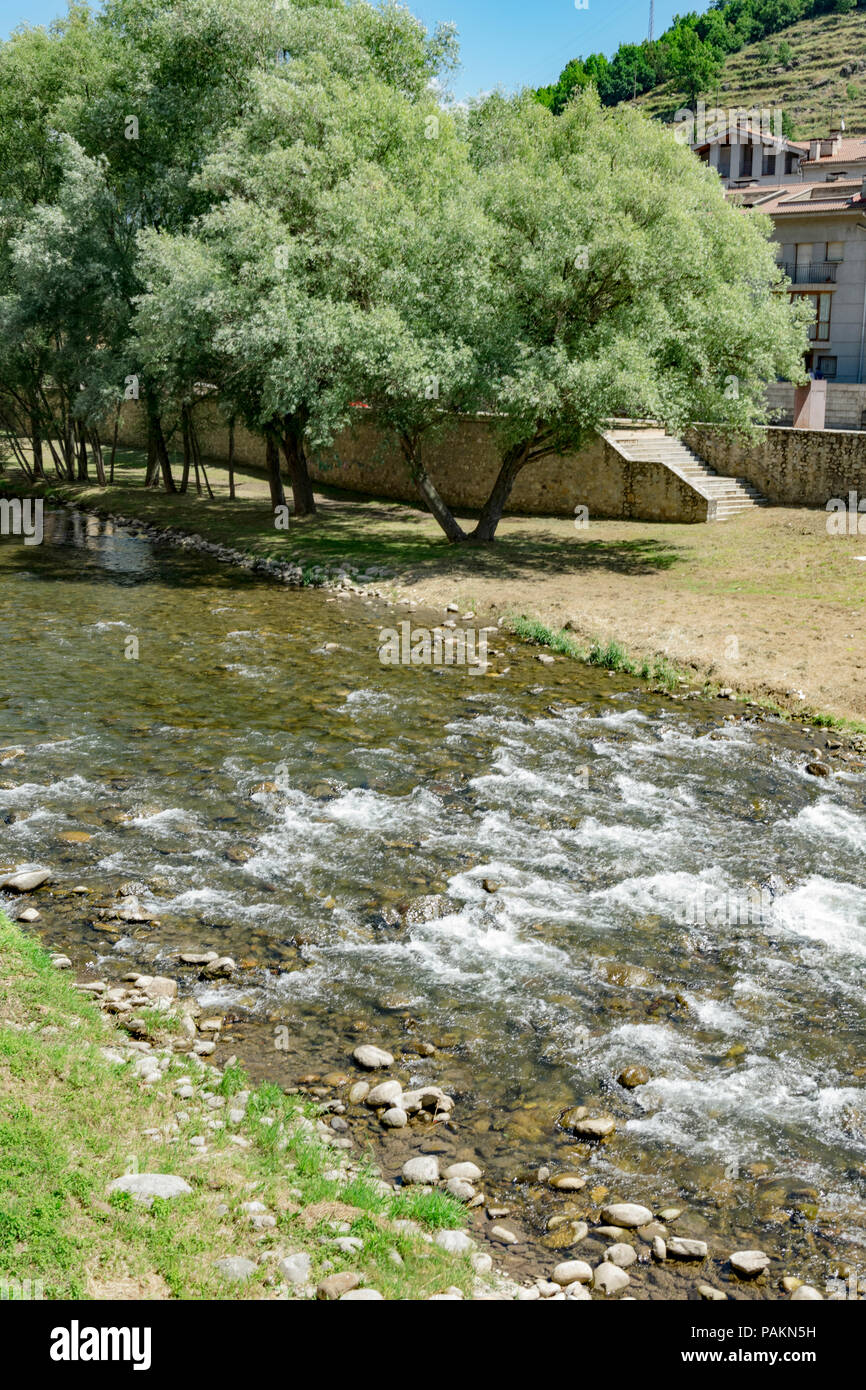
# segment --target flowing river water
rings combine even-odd
[[[0,541],[0,869],[43,864],[55,871],[51,890],[37,894],[43,938],[70,953],[79,972],[117,978],[135,966],[172,974],[227,1020],[217,1057],[237,1053],[252,1073],[292,1088],[338,1071],[357,1079],[350,1052],[365,1040],[397,1054],[397,1076],[442,1085],[456,1098],[453,1123],[385,1132],[363,1112],[352,1128],[390,1175],[417,1151],[478,1161],[489,1201],[505,1206],[521,1243],[499,1254],[517,1272],[543,1272],[572,1245],[573,1227],[555,1217],[596,1221],[603,1197],[683,1209],[676,1232],[708,1241],[718,1280],[731,1250],[764,1248],[775,1270],[815,1281],[866,1269],[866,898],[864,892],[866,769],[839,759],[829,779],[804,771],[816,736],[716,700],[670,701],[620,677],[565,661],[542,667],[531,649],[514,644],[503,676],[379,664],[378,630],[395,622],[385,603],[285,587],[74,512],[47,515],[44,545]],[[631,1291],[640,1297],[694,1297],[695,1272],[647,1263]],[[564,1109],[578,1106],[616,1119],[616,1132],[601,1144],[581,1143],[557,1124]],[[156,923],[107,924],[95,910],[131,879]],[[217,985],[173,964],[180,949],[233,955],[239,974]],[[559,1194],[537,1178],[539,1165],[584,1173],[584,1191]],[[630,1089],[617,1080],[626,1067],[644,1067],[650,1079]],[[735,1296],[780,1296],[773,1284],[731,1287]],[[321,1091],[346,1096],[333,1076]]]

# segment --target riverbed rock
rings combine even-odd
[[[605,1261],[596,1268],[593,1277],[593,1287],[602,1291],[608,1296],[620,1292],[630,1284],[630,1277],[625,1271],[614,1264]]]
[[[393,1080],[389,1080],[378,1084],[370,1089],[364,1099],[364,1103],[371,1108],[383,1108],[398,1104],[402,1101],[403,1091],[400,1082]]]
[[[588,1283],[592,1281],[593,1274],[591,1266],[587,1262],[580,1260],[569,1260],[560,1263],[554,1268],[551,1278],[555,1284],[564,1287],[576,1282],[582,1283]]]
[[[352,1054],[353,1058],[358,1065],[367,1070],[381,1069],[393,1066],[394,1058],[392,1054],[372,1044],[362,1044],[355,1048]]]
[[[790,1301],[823,1301],[823,1295],[816,1289],[812,1286],[802,1284],[791,1296]]]
[[[717,1289],[712,1286],[702,1283],[697,1286],[697,1291],[703,1300],[710,1301],[727,1301],[727,1295],[722,1291]]]
[[[107,1192],[119,1191],[129,1193],[135,1201],[148,1205],[156,1198],[167,1200],[182,1195],[191,1193],[193,1189],[185,1180],[175,1175],[145,1172],[122,1175],[108,1184]]]
[[[49,880],[51,876],[51,870],[30,870],[13,873],[0,880],[0,887],[9,890],[20,893],[31,892]]]
[[[457,1178],[451,1178],[446,1180],[446,1190],[459,1201],[466,1202],[471,1202],[477,1195],[476,1188],[470,1183],[464,1180]]]
[[[394,1129],[404,1128],[408,1123],[408,1116],[406,1112],[398,1106],[392,1106],[382,1112],[380,1118],[382,1124],[386,1127]]]
[[[588,1139],[603,1139],[615,1131],[616,1123],[612,1117],[607,1116],[585,1117],[581,1116],[578,1118],[575,1112],[567,1111],[560,1119],[560,1125],[577,1136]]]
[[[549,1186],[555,1190],[566,1191],[577,1191],[583,1189],[587,1183],[587,1179],[576,1172],[562,1172],[549,1178]]]
[[[617,1079],[620,1085],[628,1089],[633,1089],[646,1084],[651,1080],[651,1074],[646,1067],[638,1065],[629,1065],[619,1075]]]
[[[730,1263],[735,1272],[742,1277],[755,1277],[768,1268],[770,1263],[770,1257],[760,1250],[743,1251],[735,1252],[730,1256]]]
[[[359,1082],[352,1086],[348,1094],[349,1103],[354,1104],[360,1104],[365,1100],[371,1089],[369,1082]]]
[[[666,1242],[667,1256],[685,1260],[704,1260],[708,1254],[708,1245],[703,1241],[681,1237],[672,1237]]]
[[[645,1207],[638,1204],[628,1203],[616,1203],[605,1206],[602,1210],[602,1218],[612,1226],[628,1229],[632,1229],[644,1226],[652,1220],[652,1213]]]
[[[521,1238],[508,1228],[498,1224],[492,1227],[489,1232],[491,1239],[495,1240],[507,1245],[518,1244]]]
[[[404,1162],[401,1172],[404,1182],[410,1184],[430,1185],[439,1182],[439,1159],[434,1155],[420,1155]]]
[[[831,770],[829,766],[824,763],[816,761],[812,761],[806,764],[805,769],[806,773],[817,778],[828,778],[831,774]]]
[[[17,921],[28,923],[40,920],[41,915],[37,909],[29,907],[18,913]],[[56,962],[57,956],[52,959]]]
[[[482,1170],[475,1164],[469,1161],[455,1163],[446,1168],[443,1175],[445,1179],[456,1179],[468,1182],[477,1182],[483,1177]]]
[[[316,1295],[319,1300],[334,1301],[341,1298],[345,1294],[358,1287],[361,1281],[360,1275],[352,1271],[342,1271],[328,1276],[317,1285]]]
[[[372,1288],[354,1288],[340,1295],[339,1301],[384,1301],[384,1296],[378,1291]]]
[[[204,968],[203,973],[209,978],[227,978],[231,976],[236,972],[237,968],[236,962],[233,958],[225,956],[210,961]]]
[[[623,1269],[630,1267],[637,1259],[637,1253],[632,1245],[624,1242],[612,1245],[605,1253],[605,1260]]]
[[[143,987],[144,992],[150,999],[173,999],[177,997],[178,990],[177,981],[169,977],[153,976]]]

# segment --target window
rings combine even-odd
[[[719,146],[719,155],[718,170],[719,174],[722,178],[726,178],[730,177],[731,163],[731,149],[730,145]]]
[[[844,257],[844,242],[837,241],[826,243],[826,261],[832,263],[838,263],[843,261]]]
[[[762,159],[762,176],[775,175],[776,169],[776,154],[764,151]]]
[[[784,168],[785,174],[791,174],[797,172],[798,164],[798,156],[789,150],[785,155],[785,161]]]
[[[817,370],[823,377],[830,378],[835,378],[837,371],[837,356],[817,356]]]
[[[741,146],[740,153],[740,176],[744,177],[752,175],[753,169],[753,146],[750,142]]]
[[[809,336],[811,341],[826,342],[830,337],[830,325],[832,294],[807,294],[799,297],[810,301],[813,309],[813,321],[809,329]]]

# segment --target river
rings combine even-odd
[[[421,1150],[474,1159],[485,1169],[487,1195],[509,1209],[523,1242],[503,1255],[517,1271],[543,1268],[549,1248],[570,1248],[555,1214],[596,1219],[601,1195],[684,1209],[677,1231],[707,1240],[716,1256],[758,1246],[774,1256],[774,1269],[823,1284],[837,1269],[866,1271],[865,767],[834,755],[832,778],[808,775],[809,749],[824,738],[721,700],[670,700],[621,677],[566,661],[542,667],[532,649],[497,637],[506,675],[380,664],[378,630],[395,622],[385,602],[291,589],[75,512],[50,513],[42,546],[0,540],[0,866],[49,865],[54,895],[38,894],[42,935],[103,979],[140,966],[169,972],[177,951],[215,949],[237,958],[239,975],[219,986],[189,974],[184,985],[227,1019],[219,1054],[238,1053],[253,1072],[293,1088],[302,1076],[355,1075],[350,1052],[363,1039],[400,1053],[401,1076],[443,1084],[456,1099],[453,1125],[385,1132],[361,1117],[355,1131],[391,1172]],[[159,925],[108,926],[94,909],[130,880]],[[556,1123],[564,1109],[582,1105],[617,1122],[604,1144],[579,1143]],[[582,1171],[589,1185],[566,1199],[537,1178],[539,1165]],[[670,1269],[647,1266],[636,1296],[685,1296]],[[626,1067],[644,1068],[650,1079],[630,1089],[617,1081]]]

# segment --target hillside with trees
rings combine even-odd
[[[744,0],[728,0],[710,7],[705,13],[680,16],[656,41],[622,45],[609,60],[603,53],[574,58],[566,64],[557,82],[536,92],[537,99],[556,113],[562,110],[575,91],[593,82],[604,106],[635,101],[655,117],[670,118],[677,108],[702,98],[713,105],[783,106],[787,127],[802,137],[825,130],[842,115],[849,130],[866,130],[866,4],[859,0],[771,0],[771,4]]]

